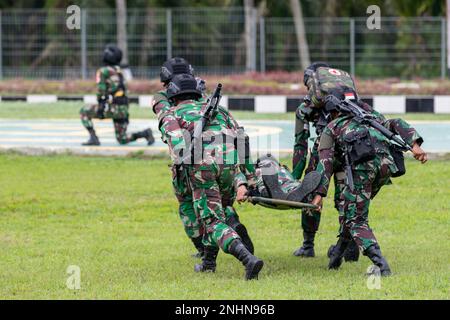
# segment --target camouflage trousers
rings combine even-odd
[[[133,140],[131,138],[128,134],[127,136],[127,131],[129,120],[128,105],[110,105],[108,110],[105,111],[104,115],[104,119],[113,119],[116,140],[121,144],[126,144]],[[96,105],[89,105],[85,106],[80,109],[80,115],[81,121],[83,125],[86,129],[93,129],[93,124],[92,119],[100,119],[98,115],[99,105],[95,104]]]
[[[345,238],[354,240],[361,250],[364,251],[377,242],[376,238],[368,223],[368,218],[370,201],[374,198],[382,186],[390,183],[390,173],[389,164],[381,162],[377,157],[375,160],[368,162],[365,168],[361,168],[353,169],[354,190],[353,191],[345,184],[341,197],[342,207],[340,211],[340,235]]]
[[[311,233],[317,232],[320,224],[321,214],[320,212],[313,211],[304,209],[306,210],[302,210],[301,223],[302,228],[304,232]],[[336,210],[339,212],[339,216],[343,215],[343,207],[344,203],[342,193],[345,186],[345,172],[339,172],[334,174],[334,185],[335,189],[334,194],[334,202]],[[308,199],[308,202],[311,202],[313,197],[311,194]]]
[[[214,164],[200,164],[188,166],[187,171],[189,183],[192,191],[192,200],[194,211],[198,220],[204,231],[203,238],[204,245],[216,247],[220,247],[224,252],[228,253],[228,248],[231,242],[239,237],[235,231],[226,224],[226,214],[236,214],[232,206],[235,194],[233,190],[233,185],[237,167],[233,165],[221,165],[213,163]]]
[[[206,235],[205,225],[202,220],[194,208],[195,204],[194,197],[194,193],[191,187],[192,174],[189,173],[194,169],[186,170],[188,169],[181,170],[174,166],[171,167],[172,175],[172,182],[175,194],[179,203],[179,215],[184,227],[185,232],[189,238],[194,238]],[[224,221],[232,217],[238,218],[237,213],[233,206],[236,194],[233,184],[235,169],[230,167],[225,166],[221,171],[216,182],[219,187],[219,192],[221,200],[221,205]],[[206,243],[211,244],[206,238]]]

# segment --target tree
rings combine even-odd
[[[126,0],[116,0],[116,14],[117,36],[117,43],[120,49],[122,50],[123,54],[122,62],[124,65],[128,65],[128,54],[127,35],[127,31],[126,27],[127,21]]]
[[[255,56],[256,48],[255,44],[256,40],[256,17],[254,5],[254,0],[244,0],[245,18],[245,32],[246,54],[246,67],[247,71],[256,71],[256,54]]]
[[[446,14],[447,16],[447,63],[448,75],[450,75],[450,0],[447,0]]]
[[[303,17],[302,10],[299,0],[290,0],[290,4],[292,13],[293,14],[297,40],[298,51],[300,59],[300,63],[303,69],[306,69],[310,64],[309,48],[306,36]]]

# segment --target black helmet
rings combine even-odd
[[[308,83],[309,78],[312,74],[314,72],[320,67],[325,67],[330,68],[331,66],[325,62],[313,62],[304,72],[304,77],[303,81],[305,86],[307,86],[307,81]]]
[[[122,52],[120,48],[113,44],[108,44],[105,48],[103,52],[103,61],[105,64],[112,65],[119,65],[122,59]]]
[[[187,74],[194,75],[194,71],[191,65],[183,58],[176,57],[170,59],[165,62],[164,63],[161,69],[160,75],[160,79],[162,83],[167,83],[172,80],[172,76],[179,74]]]
[[[196,78],[190,74],[178,74],[173,76],[172,80],[169,84],[167,88],[167,94],[169,99],[183,95],[189,95],[196,99],[201,98],[202,94],[198,87]]]

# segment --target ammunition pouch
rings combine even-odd
[[[368,161],[372,160],[376,154],[376,150],[372,139],[367,128],[363,128],[362,130],[357,131],[353,131],[344,136],[344,140],[346,144],[346,148],[348,155],[350,164],[354,165]]]
[[[404,160],[403,149],[400,147],[396,145],[392,144],[389,148],[389,151],[394,160],[394,162],[398,170],[398,171],[392,174],[391,176],[394,177],[399,177],[405,174],[406,173],[406,169]]]

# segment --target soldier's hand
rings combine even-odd
[[[421,161],[422,164],[426,162],[427,162],[428,159],[427,154],[419,145],[418,143],[414,143],[412,150],[414,157],[416,160]]]
[[[238,187],[237,192],[236,199],[238,203],[241,203],[246,201],[247,199],[247,195],[248,191],[246,186],[244,185],[242,185]]]
[[[315,211],[321,212],[322,208],[322,202],[323,204],[322,196],[318,195],[316,195],[313,200],[312,203],[314,205],[318,206],[318,209]]]

